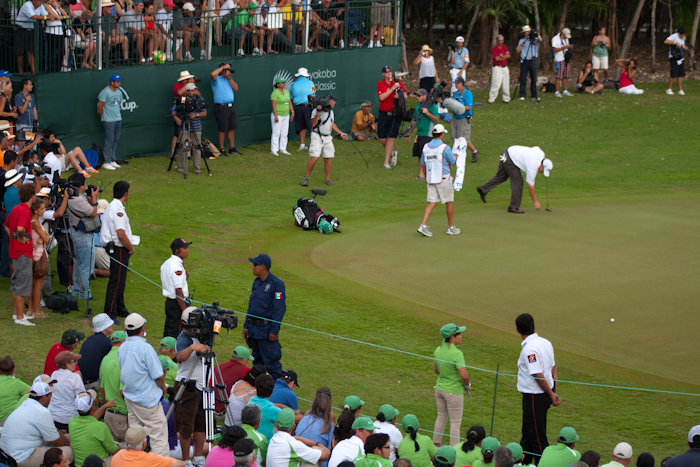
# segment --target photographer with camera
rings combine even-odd
[[[227,155],[224,144],[224,136],[227,135],[229,143],[229,149],[228,154],[239,155],[244,155],[235,148],[235,131],[237,127],[237,122],[236,113],[234,105],[234,93],[239,91],[238,84],[233,80],[232,75],[235,71],[231,69],[231,64],[221,63],[218,68],[212,71],[210,75],[211,81],[211,85],[215,104],[214,113],[218,126],[218,137],[219,149],[222,155]]]
[[[93,233],[99,225],[95,228],[95,223],[88,220],[97,217],[97,207],[98,189],[94,186],[87,186],[85,177],[78,172],[69,177],[68,206],[68,218],[71,229],[71,235],[75,249],[75,263],[73,269],[73,295],[79,299],[92,299],[89,285],[89,281],[94,268],[94,250]]]
[[[455,81],[460,76],[466,81],[466,69],[470,62],[468,49],[464,48],[464,39],[462,36],[458,36],[455,41],[455,43],[448,43],[449,52],[448,57],[448,61],[450,69],[450,74],[452,82],[451,94],[453,95],[456,92]],[[432,89],[428,89],[429,92]]]
[[[50,179],[53,179],[53,174],[58,171],[58,176],[70,166],[87,178],[91,178],[90,173],[100,173],[90,165],[80,147],[76,147],[67,152],[61,141],[56,138],[54,132],[47,128],[43,133],[43,140],[51,144],[51,150],[43,160],[43,164],[51,168],[52,172]],[[81,162],[85,168],[85,171],[80,167]]]
[[[322,155],[324,159],[325,179],[325,185],[332,186],[330,178],[331,172],[332,158],[334,158],[335,149],[333,143],[332,131],[337,132],[343,140],[348,140],[348,135],[340,130],[334,122],[334,114],[333,110],[337,101],[337,97],[332,94],[327,94],[324,99],[310,99],[312,104],[316,104],[316,108],[311,112],[311,122],[313,129],[311,133],[309,151],[310,159],[307,165],[305,175],[302,179],[301,186],[308,186],[309,176],[320,156]]]
[[[524,101],[526,96],[526,87],[528,74],[530,75],[531,87],[530,85],[531,98],[539,100],[537,96],[537,80],[536,76],[537,72],[536,68],[538,55],[538,50],[540,42],[537,32],[531,29],[529,25],[524,25],[522,29],[523,36],[519,41],[516,49],[516,53],[520,54],[519,98],[519,100]]]
[[[591,43],[592,55],[592,67],[594,71],[594,77],[596,81],[599,81],[599,73],[601,69],[604,71],[606,82],[608,78],[608,59],[610,44],[610,40],[606,33],[606,27],[599,27],[598,34],[593,39]]]
[[[604,85],[595,79],[591,61],[585,63],[584,67],[579,71],[576,86],[577,91],[581,93],[598,94],[603,94]]]
[[[567,80],[570,74],[570,63],[572,56],[573,45],[568,42],[571,37],[571,31],[567,28],[563,28],[561,33],[554,36],[551,41],[552,49],[554,56],[556,70],[555,91],[555,97],[562,98],[562,96],[574,96],[567,91]],[[561,86],[562,92],[559,91]]]
[[[285,284],[270,272],[271,266],[271,258],[266,254],[259,254],[258,256],[248,259],[252,267],[252,271],[256,278],[253,284],[246,318],[242,334],[248,345],[252,350],[253,359],[258,362],[262,362],[271,376],[276,379],[282,377],[282,367],[280,360],[282,355],[281,346],[278,338],[282,320],[286,312],[286,301]]]
[[[438,74],[436,69],[434,57],[432,55],[433,51],[427,44],[422,46],[420,53],[413,62],[414,65],[420,65],[419,74],[419,85],[421,89],[424,89],[429,92],[431,91],[436,82],[439,82]]]
[[[187,281],[189,277],[189,273],[185,270],[183,262],[189,255],[189,246],[193,242],[186,242],[181,238],[177,238],[171,242],[170,246],[172,253],[169,259],[163,263],[160,270],[163,294],[166,298],[165,307],[165,319],[163,337],[177,337],[180,329],[179,326],[182,313],[187,307],[186,299],[189,297],[189,293]]]
[[[377,131],[379,139],[385,150],[385,158],[383,167],[390,170],[396,164],[398,156],[398,152],[393,150],[394,140],[398,135],[402,119],[402,116],[398,115],[395,110],[395,102],[398,97],[399,92],[406,92],[405,88],[400,80],[395,80],[390,66],[387,65],[382,68],[382,75],[383,79],[377,83],[377,92],[380,102],[378,123],[377,124]],[[390,166],[390,158],[392,163]]]
[[[637,66],[635,59],[618,59],[614,62],[623,69],[620,76],[619,87],[619,92],[623,94],[640,95],[644,93],[644,91],[637,88],[633,83],[633,79],[636,73]]]
[[[669,51],[670,75],[668,83],[668,88],[665,93],[669,95],[674,95],[672,88],[674,80],[678,83],[678,95],[685,95],[682,84],[683,78],[685,76],[684,59],[684,50],[690,50],[685,41],[687,30],[683,27],[679,27],[675,33],[666,38],[663,44],[670,45]]]
[[[200,118],[206,117],[207,113],[206,109],[207,105],[201,95],[197,95],[197,86],[193,83],[189,83],[185,85],[185,95],[175,99],[175,104],[172,111],[173,117],[177,126],[177,130],[181,141],[190,141],[188,149],[184,143],[179,146],[177,155],[178,159],[177,171],[182,174],[186,173],[189,152],[193,161],[193,171],[195,175],[201,175],[201,142],[202,126]]]
[[[182,311],[181,316],[182,331],[177,338],[176,347],[176,362],[178,363],[176,381],[174,389],[177,394],[181,385],[187,385],[175,405],[174,414],[174,426],[179,438],[182,449],[182,455],[186,465],[202,466],[204,462],[205,424],[205,415],[202,394],[204,384],[203,377],[203,364],[199,354],[208,353],[211,349],[201,343],[197,336],[199,331],[198,327],[190,327],[190,313],[196,311],[198,307],[188,307]],[[190,460],[190,448],[192,437],[194,441],[194,456],[192,464]]]

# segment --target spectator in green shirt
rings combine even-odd
[[[423,146],[432,140],[432,131],[435,124],[439,123],[440,119],[438,109],[435,102],[428,107],[420,108],[427,100],[429,95],[427,90],[421,88],[416,93],[419,105],[415,110],[410,125],[415,125],[416,133],[416,138],[413,147],[412,155],[418,159],[419,174],[415,179],[420,180],[425,180],[425,166],[421,164],[421,158]],[[406,142],[410,144],[410,138],[411,132],[406,137]]]
[[[579,438],[574,428],[570,427],[563,427],[559,433],[557,445],[548,446],[543,452],[538,465],[541,467],[567,467],[581,459],[581,455],[579,451],[573,449]]]
[[[389,459],[391,451],[391,447],[389,435],[381,433],[382,434],[370,434],[364,442],[365,456],[356,458],[354,461],[355,467],[391,467],[392,465]]]
[[[454,447],[456,448],[457,454],[457,462],[459,466],[467,465],[472,466],[478,460],[483,460],[483,458],[480,447],[484,438],[486,437],[485,430],[482,426],[472,426],[467,431],[466,436],[467,440]]]
[[[127,420],[128,412],[123,396],[123,392],[124,386],[120,380],[121,371],[118,360],[115,359],[108,363],[105,367],[101,375],[101,389],[106,400],[115,400],[115,407],[106,411],[104,422],[109,427],[114,439],[118,442],[124,442],[128,424]]]
[[[492,437],[487,437],[482,441],[481,446],[481,451],[484,458],[473,463],[473,467],[494,467],[493,459],[495,451],[500,447],[500,442],[496,438]]]
[[[75,398],[75,406],[78,412],[79,416],[73,418],[68,422],[71,444],[75,457],[75,467],[82,467],[86,457],[92,454],[98,455],[104,462],[106,467],[110,467],[111,461],[111,455],[115,454],[119,449],[107,425],[99,420],[106,409],[117,407],[113,400],[107,403],[99,409],[95,410],[96,393],[92,390],[82,393]]]
[[[166,357],[166,358],[175,366],[171,368],[175,371],[168,371],[165,376],[165,384],[169,387],[174,387],[175,383],[175,379],[177,375],[177,365],[173,359],[177,353],[175,348],[176,344],[176,339],[173,337],[164,337],[160,342],[160,354]]]
[[[245,56],[244,49],[243,49],[246,37],[252,38],[255,32],[254,23],[254,17],[257,6],[255,3],[250,3],[246,8],[241,10],[235,15],[234,19],[229,22],[226,28],[227,34],[232,34],[233,40],[238,40],[238,49],[236,55],[239,56]],[[232,22],[234,31],[231,33],[231,28]]]
[[[246,433],[246,437],[252,440],[256,444],[255,453],[255,461],[261,466],[267,457],[268,441],[267,437],[256,430],[259,427],[262,413],[261,408],[257,405],[251,404],[245,406],[241,412],[241,427]]]
[[[429,437],[418,433],[419,422],[416,416],[412,414],[406,414],[402,420],[402,427],[407,434],[398,445],[397,456],[401,459],[408,459],[411,463],[413,467],[431,467],[433,458],[437,452],[437,449]]]
[[[289,122],[294,120],[294,110],[289,90],[286,89],[285,79],[279,75],[275,80],[275,88],[270,96],[272,109],[271,122],[272,127],[271,148],[271,154],[278,156],[280,152],[285,155],[291,155],[286,149],[288,140]]]
[[[0,360],[0,427],[4,425],[5,421],[10,414],[28,397],[30,386],[19,379],[14,378],[15,364],[12,358],[8,356]]]
[[[112,361],[117,359],[117,354],[120,346],[126,339],[126,335],[125,331],[114,331],[110,336],[110,340],[112,346],[109,353],[105,356],[100,364],[99,375],[99,380],[102,381],[105,369],[108,363]],[[104,391],[101,387],[100,390],[103,402],[107,400]]]

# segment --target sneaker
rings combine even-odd
[[[30,322],[27,318],[27,317],[22,318],[24,319],[15,319],[13,323],[18,324],[26,326],[35,326],[36,324]]]
[[[200,60],[206,60],[207,54],[206,56],[206,52],[205,50],[201,50],[200,53]]]
[[[520,102],[521,101],[524,101],[525,99],[525,97],[519,97]]]
[[[388,163],[384,163],[383,166],[386,170],[387,169],[391,170],[392,168],[390,164]]]
[[[243,154],[240,152],[234,147],[232,148],[230,148],[229,151],[230,154],[242,156]]]
[[[45,303],[43,299],[41,300],[40,301],[40,308],[47,308]]]
[[[573,97],[573,94],[570,93],[566,90],[565,89],[562,93],[563,96],[566,96]]]
[[[279,153],[274,151],[271,151],[271,154],[275,156],[279,156]]]
[[[188,459],[184,461],[184,467],[194,467],[192,460]]]
[[[397,164],[398,155],[398,151],[394,151],[392,156],[390,158],[390,162],[391,166],[396,166]]]
[[[593,94],[603,95],[603,91],[601,90],[597,91]]]
[[[138,61],[142,64],[145,64],[146,63],[146,59],[144,58],[142,58]]]
[[[379,41],[375,43],[375,47],[380,48],[382,47],[381,41],[380,43]]]
[[[457,235],[461,232],[460,229],[454,226],[450,227],[449,226],[446,232],[447,235]]]
[[[195,456],[192,460],[193,465],[196,467],[204,467],[205,463],[205,459],[204,456]]]
[[[678,93],[678,95],[685,95],[685,92],[683,90],[679,90]]]
[[[192,62],[190,61],[194,61],[194,58],[188,50],[185,54],[185,61]]]
[[[345,46],[344,41],[343,39],[340,39],[339,43],[339,47],[340,49],[344,49]]]
[[[476,163],[479,159],[480,152],[477,150],[472,153],[472,163]]]
[[[90,166],[85,169],[87,172],[94,173],[99,173],[99,171],[94,168]]]
[[[298,150],[298,151],[307,150],[309,149],[307,145],[301,144]]]
[[[417,230],[419,233],[427,237],[431,237],[433,234],[428,230],[428,226],[422,225],[421,224]]]
[[[562,98],[562,94],[561,93],[557,91],[556,93],[555,91],[555,97]]]
[[[103,169],[112,170],[116,170],[116,166],[115,168],[111,163],[107,162],[104,162],[102,166]]]
[[[285,150],[280,150],[279,152],[284,155],[291,155],[291,153]]]
[[[326,185],[330,187],[331,186],[332,186],[331,180],[330,179],[326,179],[324,183]]]
[[[116,168],[121,168],[121,166],[115,161],[116,162],[111,162],[111,165]]]
[[[239,49],[236,54],[236,56],[241,57],[243,57],[245,54],[243,50],[241,49]]]
[[[666,92],[667,95],[674,95],[674,93],[671,89],[667,89]]]
[[[368,45],[368,48],[373,48],[374,46],[374,44],[371,40]]]
[[[258,48],[254,48],[253,53],[253,55],[260,55],[260,50]]]
[[[78,172],[86,178],[91,178],[91,175],[86,172],[87,171],[81,170]]]
[[[305,186],[306,187],[308,186],[309,178],[310,177],[304,176],[301,181],[301,186]]]

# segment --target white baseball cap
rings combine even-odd
[[[302,67],[300,68],[299,68],[297,73],[294,75],[297,77],[302,76],[308,78],[309,76],[309,74],[307,68]]]
[[[125,329],[130,330],[135,330],[141,328],[147,322],[140,314],[136,313],[132,313],[124,320]]]
[[[434,133],[448,133],[448,132],[442,124],[438,124],[436,125],[435,125],[432,131]]]
[[[181,321],[186,322],[188,322],[190,313],[197,310],[197,307],[191,306],[183,310],[181,314]]]
[[[92,407],[97,396],[96,392],[91,389],[86,392],[81,393],[75,398],[74,403],[77,411],[82,412],[89,412]]]
[[[455,40],[455,42],[465,42],[464,37],[462,36],[458,36]]]
[[[183,5],[183,10],[191,12],[195,11],[195,8],[192,3],[188,2]]]
[[[543,173],[545,177],[549,177],[550,173],[553,168],[553,164],[551,160],[547,159],[545,159],[542,163],[544,169]]]
[[[688,442],[690,443],[694,443],[694,437],[696,436],[700,436],[700,425],[696,425],[690,429],[688,436]]]
[[[565,37],[569,39],[572,37],[571,34],[571,32],[569,28],[564,28],[562,31],[562,35],[563,33]]]
[[[31,387],[30,392],[38,396],[42,397],[56,391],[56,388],[49,386],[49,384],[42,382],[35,382]]]
[[[621,442],[616,445],[613,452],[614,456],[621,459],[630,459],[633,455],[633,451],[631,445],[625,442]]]

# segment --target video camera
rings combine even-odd
[[[190,313],[186,326],[191,330],[195,331],[197,339],[203,344],[211,348],[214,343],[214,336],[219,333],[220,328],[229,329],[235,329],[238,325],[238,318],[229,310],[223,309],[219,307],[219,302],[215,302],[211,305],[206,305]]]
[[[204,111],[208,108],[208,104],[201,96],[195,95],[191,98],[185,95],[185,96],[175,98],[174,105],[176,113],[181,119],[188,119],[190,113],[199,113]]]
[[[534,42],[538,37],[538,33],[536,30],[532,29],[531,29],[528,35],[528,39],[529,41]]]
[[[54,184],[51,190],[50,197],[54,199],[56,204],[60,204],[64,196],[67,194],[69,198],[73,197],[78,196],[80,188],[83,185],[78,182],[64,180],[66,179],[59,178]]]
[[[40,176],[46,174],[51,174],[52,170],[48,167],[43,167],[33,162],[24,162],[20,165],[27,170],[25,172],[32,174]]]
[[[320,98],[315,95],[316,94],[312,94],[307,96],[308,101],[311,108],[318,108],[318,106],[322,106],[321,111],[326,112],[332,110],[328,100],[324,98]]]

